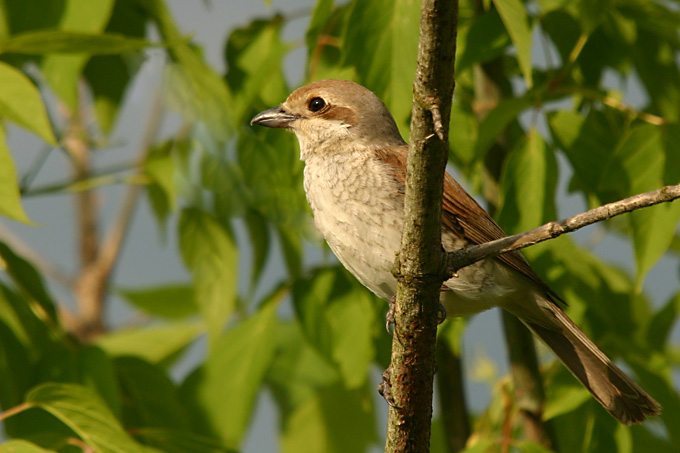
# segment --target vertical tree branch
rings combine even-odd
[[[75,291],[80,310],[79,314],[71,324],[75,335],[85,342],[103,332],[105,328],[103,321],[107,287],[112,273],[119,256],[139,198],[140,187],[134,183],[128,187],[121,203],[120,209],[115,221],[106,237],[100,244],[98,240],[96,217],[97,209],[94,191],[77,192],[77,202],[81,240],[81,270],[75,284]],[[146,160],[161,123],[163,108],[162,97],[157,89],[154,98],[140,148],[137,171],[141,171]],[[79,134],[67,140],[67,146],[74,159],[76,169],[75,180],[84,180],[90,177],[92,172],[90,159],[91,151],[85,144],[84,131],[81,127]],[[81,124],[74,121],[74,126]],[[89,209],[87,213],[82,211]]]
[[[463,382],[463,368],[462,359],[459,351],[454,351],[450,344],[440,337],[436,347],[437,377],[441,415],[447,451],[453,453],[464,450],[468,438],[470,434],[470,426]]]
[[[454,84],[454,64],[457,21],[457,0],[423,0],[421,10],[420,36],[414,95],[405,195],[405,214],[401,248],[395,271],[399,283],[397,292],[395,312],[396,326],[392,348],[391,384],[395,407],[390,407],[389,412],[386,452],[429,452],[436,334],[440,286],[444,279],[441,255],[441,214],[443,177],[448,155],[448,129]]]
[[[95,190],[85,190],[75,193],[76,221],[76,229],[80,260],[80,270],[74,286],[74,291],[79,309],[79,330],[78,335],[85,337],[101,332],[103,328],[101,319],[102,309],[101,298],[88,277],[88,271],[96,260],[99,250],[98,202]],[[65,147],[71,157],[74,171],[73,181],[88,179],[92,173],[92,151],[89,146],[89,139],[83,121],[84,112],[82,108],[76,112],[67,112],[68,129],[63,141]],[[83,90],[81,85],[79,92]],[[85,97],[80,95],[81,100]]]

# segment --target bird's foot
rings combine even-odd
[[[446,320],[447,316],[447,312],[444,306],[440,303],[439,305],[438,318],[438,324],[440,324],[444,322]]]
[[[388,306],[389,308],[386,314],[386,322],[385,326],[388,333],[392,334],[395,324],[395,309],[396,295],[393,295],[388,302]]]
[[[382,382],[378,385],[377,389],[380,395],[384,398],[388,405],[394,408],[398,408],[392,394],[391,389],[391,385],[390,381],[391,377],[391,364],[382,374]]]

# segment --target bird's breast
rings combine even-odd
[[[403,208],[403,199],[396,181],[370,153],[361,153],[337,153],[307,160],[304,173],[304,182],[306,194],[313,213],[316,225],[339,260],[363,284],[379,296],[385,298],[392,297],[397,287],[391,271],[400,243]]]

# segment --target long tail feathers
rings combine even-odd
[[[558,306],[550,304],[551,329],[525,320],[526,325],[554,352],[571,372],[593,395],[611,415],[625,425],[643,422],[647,416],[659,415],[662,407],[636,383],[615,365],[567,316]]]

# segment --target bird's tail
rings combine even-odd
[[[611,361],[573,322],[557,305],[552,303],[543,307],[549,320],[544,326],[524,320],[525,324],[553,351],[570,371],[592,394],[612,416],[625,425],[643,422],[647,416],[655,416],[661,412],[661,406],[636,383]]]

